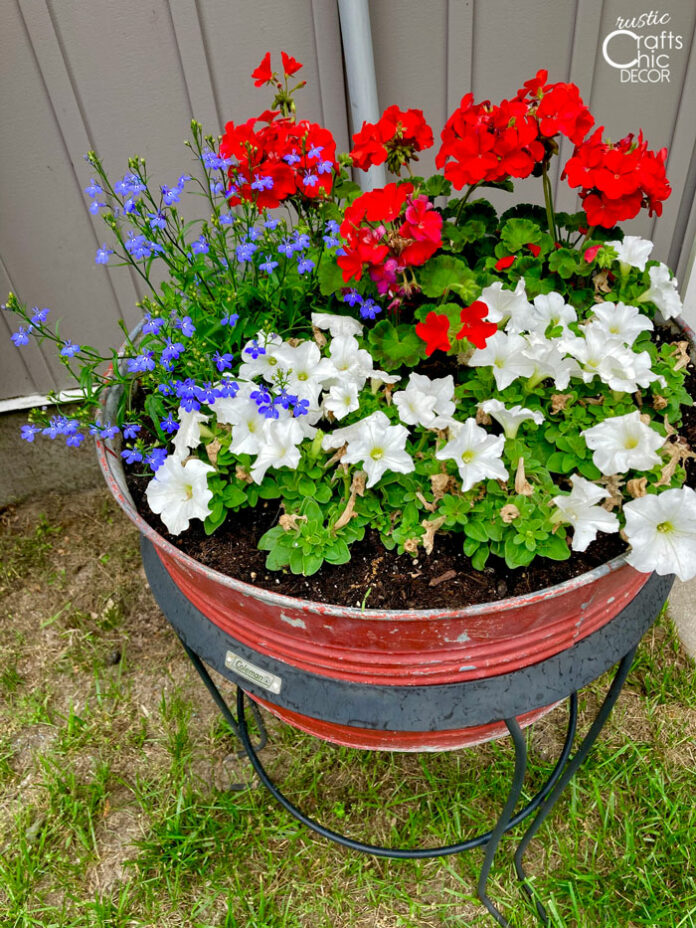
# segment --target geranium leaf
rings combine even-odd
[[[541,230],[536,223],[528,219],[516,218],[511,218],[503,226],[501,232],[501,240],[510,253],[517,252],[529,244],[533,244],[537,243],[541,240],[542,234]]]
[[[377,323],[369,332],[368,339],[372,349],[373,358],[389,372],[405,364],[412,367],[425,357],[425,343],[416,335],[414,327],[404,323],[395,326],[388,320],[384,319]]]

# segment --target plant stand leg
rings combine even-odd
[[[527,847],[550,812],[563,791],[587,757],[609,716],[622,690],[633,661],[637,648],[633,648],[620,662],[609,690],[593,723],[567,767],[541,806],[536,816],[524,834],[515,853],[515,866],[517,875],[530,899],[535,903],[538,916],[544,925],[550,924],[546,910],[535,894],[529,883],[523,866],[522,859]]]
[[[181,636],[178,637],[187,655],[234,735],[241,741],[241,737],[238,723],[230,710],[219,689],[212,679],[205,665],[198,655],[188,646]],[[266,746],[268,739],[266,729],[258,707],[252,702],[251,706],[253,718],[259,733],[258,743],[254,746],[254,751],[260,751]],[[245,756],[248,752],[244,749],[236,753],[238,757]],[[231,788],[237,788],[237,784]]]
[[[393,848],[363,843],[326,827],[306,815],[285,796],[272,781],[258,756],[258,752],[267,742],[267,735],[257,706],[251,701],[251,712],[260,733],[258,744],[254,745],[250,737],[246,717],[245,692],[239,685],[236,692],[236,718],[200,657],[182,640],[182,645],[226,722],[244,747],[239,756],[246,754],[261,782],[281,805],[297,820],[325,838],[356,851],[394,859],[423,859],[450,855],[479,847],[485,847],[484,859],[477,885],[477,896],[499,925],[509,928],[509,923],[488,896],[487,885],[494,859],[503,835],[534,813],[535,817],[520,841],[514,856],[517,875],[530,898],[535,902],[537,914],[543,924],[548,926],[549,920],[545,908],[535,896],[523,868],[522,858],[528,845],[577,771],[585,760],[608,718],[625,682],[636,651],[635,647],[621,659],[609,690],[595,719],[575,754],[571,757],[577,722],[577,693],[573,692],[568,698],[569,711],[566,738],[559,758],[544,786],[518,813],[513,813],[521,795],[527,769],[527,750],[525,736],[515,718],[504,719],[515,748],[515,767],[511,787],[504,807],[493,829],[456,844],[430,848]],[[245,788],[245,784],[234,784],[231,789]]]
[[[486,846],[484,861],[481,869],[477,886],[477,896],[499,925],[509,928],[509,923],[487,895],[486,888],[494,857],[503,834],[508,830],[516,806],[521,794],[527,769],[527,750],[525,737],[516,719],[505,719],[505,723],[513,740],[515,751],[515,767],[512,785],[505,806]]]

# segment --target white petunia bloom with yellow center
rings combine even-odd
[[[532,421],[539,426],[544,420],[544,415],[539,411],[535,411],[516,405],[508,408],[498,399],[489,399],[479,404],[479,408],[497,421],[503,428],[506,438],[515,438],[521,424],[526,421]]]
[[[656,452],[664,443],[665,439],[650,426],[641,421],[641,413],[636,409],[634,412],[621,416],[607,418],[598,424],[580,433],[585,439],[587,445],[593,452],[593,462],[603,474],[610,475],[624,473],[631,469],[646,471],[661,463],[661,458]]]
[[[333,384],[328,393],[324,395],[323,402],[323,409],[332,413],[336,419],[340,420],[345,417],[348,413],[355,411],[359,408],[358,389],[356,383],[350,380],[343,383]]]
[[[531,333],[525,339],[526,345],[523,351],[524,356],[533,363],[533,371],[531,377],[531,383],[535,385],[548,378],[552,379],[557,389],[562,390],[567,387],[571,376],[580,376],[580,369],[578,363],[572,358],[565,357],[565,338],[550,339],[537,333]]]
[[[147,486],[145,493],[150,509],[159,515],[170,533],[176,535],[188,529],[190,520],[195,518],[203,520],[210,514],[209,504],[213,495],[207,484],[208,474],[213,473],[215,468],[197,458],[191,458],[184,463],[172,454],[163,463]]]
[[[585,328],[583,337],[578,337],[569,332],[563,339],[564,349],[580,363],[581,369],[578,373],[586,383],[591,382],[596,375],[613,390],[624,392],[634,392],[640,387],[647,387],[651,382],[661,379],[651,371],[651,359],[648,352],[634,352],[616,335],[611,335],[601,327],[591,324]]]
[[[523,354],[524,350],[527,346],[527,342],[520,334],[508,334],[498,330],[487,340],[485,348],[481,349],[476,348],[468,362],[469,366],[491,366],[498,390],[503,390],[519,377],[529,377],[534,373],[535,367],[534,362]]]
[[[482,480],[489,478],[506,480],[509,475],[501,459],[505,441],[505,436],[492,436],[476,423],[475,418],[470,418],[453,430],[455,434],[435,455],[438,460],[454,460],[462,480],[462,491],[466,492]]]
[[[619,530],[619,521],[616,515],[596,504],[610,496],[609,491],[576,474],[571,477],[572,489],[570,494],[556,496],[552,500],[558,511],[552,515],[552,521],[569,523],[573,528],[572,550],[584,552],[590,543],[595,540],[598,532],[613,533]]]
[[[240,365],[238,375],[240,379],[251,381],[260,375],[269,383],[273,382],[277,368],[278,361],[277,354],[278,350],[283,343],[282,339],[278,334],[259,331],[255,339],[248,341],[241,352],[242,361]]]
[[[322,386],[335,375],[335,369],[330,360],[322,357],[319,347],[312,341],[304,341],[297,345],[283,344],[276,351],[278,370],[275,376],[276,380],[282,376],[288,393],[296,395],[301,399],[307,399],[312,406],[316,406]]]
[[[414,469],[414,461],[405,449],[406,442],[409,436],[408,430],[402,425],[391,425],[389,419],[384,413],[378,411],[352,426],[347,441],[347,448],[341,461],[348,464],[361,462],[368,478],[366,488],[373,487],[387,471],[402,473],[411,473]]]
[[[632,548],[625,559],[636,569],[643,572],[656,572],[661,575],[674,574],[683,582],[696,577],[696,492],[688,487],[663,491],[660,495],[650,494],[624,504],[625,523],[625,535]]]
[[[586,335],[589,331],[597,331],[611,337],[615,337],[619,339],[626,345],[630,347],[641,332],[654,330],[653,323],[649,318],[641,313],[638,308],[621,302],[603,302],[596,304],[593,308],[593,316],[585,330]]]
[[[390,375],[385,372],[374,368],[372,358],[367,350],[360,348],[356,338],[351,335],[340,335],[332,339],[329,351],[331,364],[333,365],[333,377],[329,380],[328,384],[344,382],[349,379],[354,382],[360,391],[369,377],[386,383],[395,383],[400,379],[400,375]]]

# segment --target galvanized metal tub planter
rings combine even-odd
[[[526,880],[521,855],[589,751],[620,693],[640,639],[658,617],[674,578],[638,573],[621,556],[588,573],[540,592],[460,609],[383,611],[320,604],[269,592],[211,570],[185,554],[157,533],[138,513],[130,496],[119,456],[109,442],[97,442],[99,463],[114,497],[141,532],[143,561],[154,596],[181,640],[193,664],[246,751],[260,779],[292,815],[322,835],[350,848],[386,857],[411,858],[442,856],[481,846],[487,847],[478,887],[479,898],[500,925],[509,924],[486,894],[487,880],[501,835],[536,812],[514,855],[519,878]],[[493,829],[453,845],[428,849],[388,848],[366,844],[332,831],[306,816],[271,781],[248,734],[245,716],[245,695],[290,725],[328,741],[356,748],[409,751],[436,751],[465,747],[510,734],[515,745],[516,765],[508,801]],[[563,700],[568,699],[568,727],[565,743],[550,777],[532,800],[515,814],[527,768],[526,740],[521,730]],[[577,718],[577,691],[618,663],[618,668],[597,718],[571,758]],[[210,666],[237,685],[237,708],[235,716],[207,671]],[[540,921],[549,924],[543,905],[535,900]]]

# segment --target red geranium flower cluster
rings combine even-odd
[[[575,85],[565,83],[547,84],[547,72],[543,70],[521,88],[514,99],[502,101],[498,107],[487,101],[476,105],[472,94],[465,95],[441,132],[442,144],[436,158],[436,164],[457,189],[477,183],[499,181],[508,177],[523,178],[528,176],[548,157],[551,150],[549,140],[559,133],[578,143],[584,138],[594,122]]]
[[[525,83],[518,93],[517,98],[528,101],[530,114],[537,120],[540,135],[545,138],[550,138],[559,134],[566,137],[575,144],[579,144],[586,136],[594,124],[594,119],[580,97],[579,90],[575,84],[561,82],[547,84],[548,73],[545,69],[537,72],[536,77]]]
[[[527,177],[544,157],[545,149],[539,138],[536,120],[528,112],[528,104],[522,100],[503,101],[499,106],[492,106],[489,101],[475,105],[472,93],[463,96],[459,107],[448,120],[441,134],[442,145],[436,157],[436,165],[452,183],[456,189],[486,181],[498,181],[510,176],[518,178]]]
[[[467,307],[462,308],[460,314],[461,328],[454,338],[458,340],[466,339],[480,349],[485,348],[487,341],[497,330],[497,324],[485,321],[489,311],[488,307],[483,301],[477,300]],[[451,325],[449,316],[432,311],[427,314],[425,321],[417,324],[415,328],[416,333],[426,344],[425,352],[428,357],[436,350],[449,351],[452,346],[450,338],[450,329]]]
[[[425,263],[441,245],[442,218],[425,195],[412,197],[414,186],[410,183],[390,183],[384,187],[361,195],[346,209],[340,232],[345,241],[344,254],[336,258],[346,283],[352,278],[360,280],[366,268],[381,294],[393,289],[398,275],[410,266],[419,266]]]
[[[297,122],[274,111],[269,111],[238,126],[229,121],[220,145],[220,154],[235,161],[228,171],[230,180],[229,197],[230,207],[244,201],[254,202],[259,209],[272,209],[288,198],[297,194],[313,199],[327,196],[331,191],[337,166],[335,158],[336,144],[330,131],[306,120]]]
[[[402,167],[412,160],[418,160],[416,153],[433,146],[433,131],[425,121],[422,110],[412,109],[403,111],[393,104],[384,113],[376,124],[364,122],[361,130],[353,136],[353,148],[350,153],[354,166],[362,170],[368,170],[370,166],[383,164],[385,160],[390,171],[399,174]]]
[[[666,147],[656,153],[648,149],[641,132],[637,140],[630,134],[615,144],[602,141],[602,127],[588,139],[576,147],[573,155],[566,164],[563,174],[571,187],[581,187],[580,195],[590,224],[610,228],[617,223],[635,217],[644,205],[649,209],[650,214],[662,214],[662,202],[670,195],[671,189],[665,173]]]

